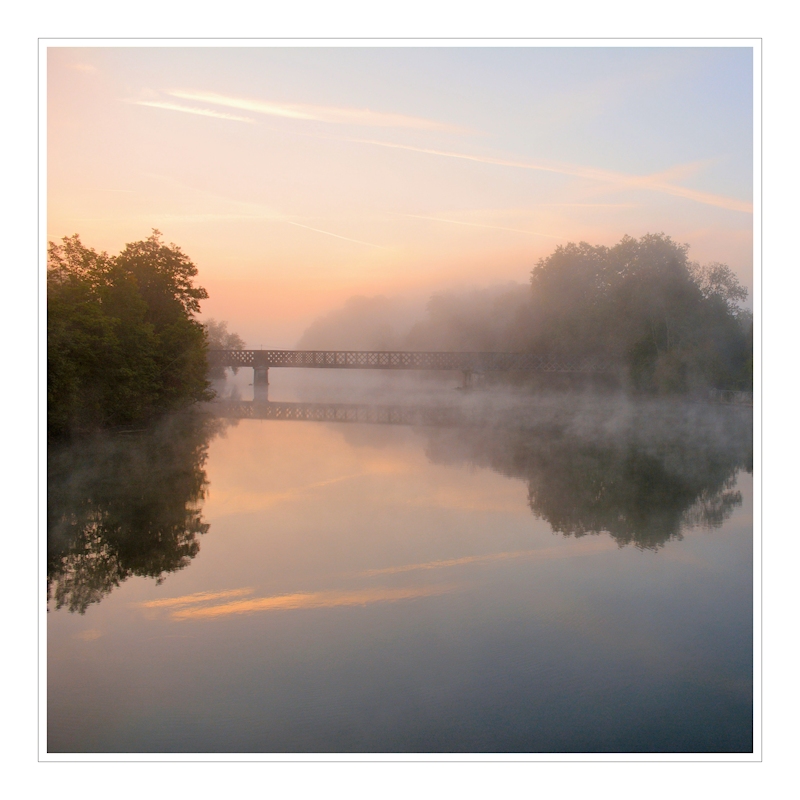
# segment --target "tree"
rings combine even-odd
[[[61,245],[50,243],[48,255],[48,434],[55,437],[86,429],[134,423],[208,397],[206,375],[206,347],[203,327],[193,318],[207,292],[191,283],[198,270],[176,245],[164,246],[157,230],[146,241],[129,244],[117,258],[84,246],[77,234],[63,239]]]
[[[752,347],[747,334],[747,314],[738,306],[748,295],[729,268],[719,263],[702,267],[688,260],[688,245],[677,243],[663,233],[646,235],[638,239],[626,236],[612,248],[583,243],[560,246],[548,257],[539,260],[531,275],[533,333],[529,346],[536,351],[568,355],[597,355],[616,361],[624,376],[636,390],[663,392],[685,391],[705,386],[721,388],[746,388],[752,384]]]
[[[175,245],[163,245],[159,231],[154,229],[152,235],[146,240],[128,244],[115,260],[117,267],[134,280],[146,305],[146,319],[153,327],[158,338],[157,359],[159,379],[158,406],[166,410],[184,405],[188,401],[206,399],[208,395],[206,347],[204,328],[193,316],[200,311],[200,300],[208,298],[205,288],[194,286],[193,281],[198,271],[189,258]]]

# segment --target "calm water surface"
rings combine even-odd
[[[61,752],[750,752],[752,745],[752,430],[746,411],[695,407],[602,423],[589,431],[583,414],[520,424],[448,427],[177,417],[154,431],[111,436],[51,452],[49,465],[48,750]]]

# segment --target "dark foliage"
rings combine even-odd
[[[161,582],[167,574],[186,567],[199,551],[199,537],[209,529],[202,519],[200,505],[206,494],[207,482],[204,466],[209,441],[225,424],[192,413],[167,418],[144,432],[128,434],[99,433],[71,443],[51,446],[48,456],[48,597],[54,598],[56,607],[84,613],[88,606],[99,601],[130,576],[147,576]]]
[[[680,538],[686,528],[718,528],[742,502],[741,494],[734,487],[738,470],[752,470],[752,416],[743,409],[703,407],[699,404],[639,407],[636,413],[614,412],[612,404],[604,410],[599,399],[594,413],[585,407],[570,409],[566,395],[551,410],[541,409],[532,427],[437,431],[429,434],[428,455],[435,463],[464,462],[491,468],[504,475],[527,482],[529,505],[535,516],[548,522],[554,532],[573,537],[608,532],[621,546],[631,544],[641,549],[658,549],[671,539]],[[592,413],[597,430],[590,430]]]
[[[199,310],[199,301],[208,296],[205,290],[192,284],[198,269],[176,245],[164,245],[157,230],[147,240],[128,244],[116,258],[84,246],[77,235],[63,238],[61,246],[50,242],[48,257],[48,435],[57,438],[73,432],[135,423],[208,397],[205,332],[194,316]]]

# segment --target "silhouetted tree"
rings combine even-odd
[[[209,440],[224,427],[225,423],[192,413],[169,417],[147,431],[125,435],[102,433],[68,444],[52,445],[48,454],[48,506],[47,523],[48,545],[48,596],[53,598],[56,606],[84,613],[88,606],[99,601],[130,576],[146,576],[162,582],[167,574],[186,567],[199,551],[199,536],[208,532],[200,508],[208,483],[204,469]]]
[[[77,234],[63,239],[61,246],[50,242],[48,257],[48,435],[59,436],[77,430],[128,424],[209,397],[206,376],[206,346],[203,328],[194,318],[207,292],[193,284],[197,269],[177,245],[164,245],[157,230],[147,240],[129,244],[116,258],[83,246]]]

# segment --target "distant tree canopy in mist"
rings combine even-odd
[[[336,309],[321,316],[306,329],[298,343],[298,348],[308,350],[392,350],[401,349],[404,345],[401,332],[407,326],[401,306],[398,302],[383,296],[367,297],[355,296],[348,299],[342,308]]]
[[[245,342],[239,335],[228,330],[226,321],[220,321],[210,318],[203,324],[206,334],[208,350],[241,350],[245,348]],[[209,367],[208,376],[213,379],[224,379],[226,367]],[[233,366],[232,371],[236,375],[239,369]]]
[[[77,234],[49,245],[47,278],[48,394],[48,435],[59,436],[74,431],[139,422],[161,412],[172,410],[208,396],[206,338],[203,326],[195,319],[201,300],[208,297],[206,290],[193,284],[198,269],[176,245],[164,245],[157,230],[146,240],[130,243],[115,257],[84,246]]]
[[[667,392],[710,386],[718,388],[749,388],[752,384],[752,316],[737,305],[748,295],[728,266],[714,263],[703,268],[687,259],[688,245],[678,244],[663,234],[648,234],[638,240],[627,236],[612,248],[581,243],[558,247],[550,256],[539,260],[531,275],[531,335],[528,347],[535,351],[568,355],[595,355],[609,358],[624,366],[634,389]]]
[[[614,247],[593,246],[584,242],[560,246],[533,267],[529,286],[511,285],[467,292],[436,294],[429,300],[423,320],[403,326],[389,298],[353,298],[341,309],[318,319],[305,333],[298,346],[309,349],[371,349],[535,352],[542,355],[595,356],[614,362],[619,383],[635,391],[668,393],[707,388],[744,389],[752,388],[752,315],[738,305],[747,298],[747,292],[727,265],[714,263],[702,267],[688,259],[688,247],[663,234],[647,234],[639,239],[626,236]]]
[[[530,336],[530,292],[527,286],[511,284],[506,286],[472,291],[460,294],[439,294],[432,297],[427,306],[425,319],[414,325],[405,338],[407,349],[426,350],[479,351],[523,351],[527,349]]]

